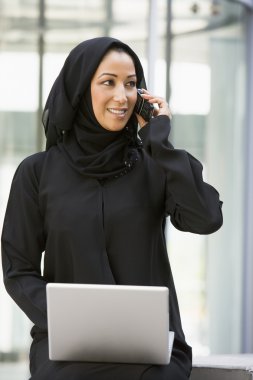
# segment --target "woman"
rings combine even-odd
[[[181,380],[189,378],[191,367],[191,349],[187,344],[182,330],[176,294],[167,254],[164,233],[165,217],[170,216],[171,223],[179,230],[202,234],[212,233],[222,225],[221,203],[217,191],[202,180],[202,165],[186,151],[174,149],[168,141],[170,129],[170,110],[165,100],[150,94],[145,90],[143,96],[149,103],[158,105],[153,118],[147,123],[134,109],[137,97],[137,88],[145,86],[142,65],[132,49],[116,39],[104,37],[85,41],[72,50],[52,88],[45,107],[43,119],[47,141],[47,150],[30,156],[21,163],[14,177],[6,213],[2,237],[2,253],[5,288],[34,324],[31,333],[33,340],[30,353],[31,380],[55,379],[96,380],[116,379],[121,380],[149,380],[170,379]],[[167,286],[170,290],[170,328],[176,333],[171,361],[167,366],[120,364],[57,362],[49,361],[48,354],[46,298],[45,289],[48,282],[113,284]],[[41,273],[41,255],[45,250],[44,273]],[[137,137],[137,124],[141,127],[139,133],[141,140]]]

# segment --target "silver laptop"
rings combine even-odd
[[[130,363],[165,364],[169,363],[175,333],[169,331],[168,288],[164,287],[104,285],[66,284],[48,283],[47,289],[48,330],[49,342],[49,356],[51,360]]]

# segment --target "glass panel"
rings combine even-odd
[[[149,10],[148,5],[148,1],[144,0],[135,1],[131,0],[128,3],[127,8],[125,0],[118,0],[113,2],[113,18],[114,22],[110,31],[110,36],[116,36],[120,39],[125,41],[127,40],[129,44],[141,54],[145,55],[145,51],[141,50],[140,52],[140,47],[143,47],[143,42],[147,41],[147,30],[148,12]],[[139,17],[141,13],[142,17]]]
[[[45,14],[46,30],[44,35],[45,39],[46,49],[47,52],[55,52],[64,51],[68,52],[77,44],[83,40],[106,34],[104,32],[107,14],[104,0],[89,0],[84,2],[83,0],[75,0],[70,2],[55,0],[50,0],[46,2]]]
[[[0,223],[2,224],[4,214],[11,181],[15,170],[19,162],[25,157],[36,151],[38,92],[38,67],[37,38],[37,20],[38,14],[37,1],[1,1],[0,27],[1,39],[0,62],[0,149]],[[31,326],[30,322],[24,314],[6,293],[1,280],[0,293],[0,360],[21,358],[26,355],[30,344],[29,330]],[[0,276],[2,280],[2,270]]]
[[[171,83],[172,87],[171,106],[174,113],[172,134],[174,143],[177,148],[184,148],[201,160],[204,166],[204,177],[219,190],[221,197],[225,202],[223,208],[225,224],[216,234],[206,237],[179,232],[171,227],[168,232],[169,250],[177,288],[185,332],[190,344],[194,347],[194,354],[205,354],[211,352],[235,353],[240,351],[240,341],[242,256],[243,180],[243,128],[245,109],[245,53],[242,6],[224,1],[215,2],[203,1],[196,2],[175,0],[173,4],[173,20],[172,28],[175,35],[172,47],[173,60],[171,70]]]

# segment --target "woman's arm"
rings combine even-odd
[[[170,124],[171,114],[168,106],[164,99],[156,97],[147,94],[143,96],[148,100],[159,105],[159,109],[156,110],[156,115],[147,125],[138,114],[137,117],[141,127],[139,134],[143,142],[144,147],[149,154],[165,172],[166,178],[166,213],[170,216],[172,224],[179,230],[202,234],[208,234],[214,232],[220,228],[223,222],[221,209],[222,203],[219,199],[219,194],[213,187],[203,181],[202,172],[203,167],[200,162],[184,150],[175,149],[169,142]]]
[[[41,255],[45,248],[45,238],[43,228],[43,220],[39,209],[38,188],[39,184],[38,175],[38,165],[40,165],[44,153],[39,153],[26,159],[21,163],[16,172],[13,179],[2,232],[2,259],[4,283],[7,291],[17,304],[26,314],[32,322],[42,329],[47,329],[46,300],[46,283],[41,274]]]

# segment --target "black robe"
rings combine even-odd
[[[140,130],[139,134],[143,142],[144,148],[138,152],[139,157],[132,171],[116,179],[101,181],[83,176],[71,167],[56,144],[47,151],[35,154],[25,159],[18,168],[13,180],[2,235],[2,255],[5,287],[9,293],[34,324],[32,331],[33,340],[30,356],[32,380],[52,379],[99,380],[132,380],[187,379],[191,369],[191,349],[186,343],[181,324],[176,293],[167,253],[164,231],[166,217],[169,216],[172,223],[177,229],[200,234],[208,234],[217,230],[222,224],[221,204],[217,191],[202,180],[202,164],[185,151],[174,149],[168,141],[170,127],[168,116],[158,116]],[[170,291],[169,301],[170,309],[170,329],[176,333],[171,362],[168,366],[158,366],[92,363],[54,362],[48,360],[47,334],[46,285],[50,282],[112,284],[167,286]],[[45,250],[43,275],[41,271],[41,258]]]

